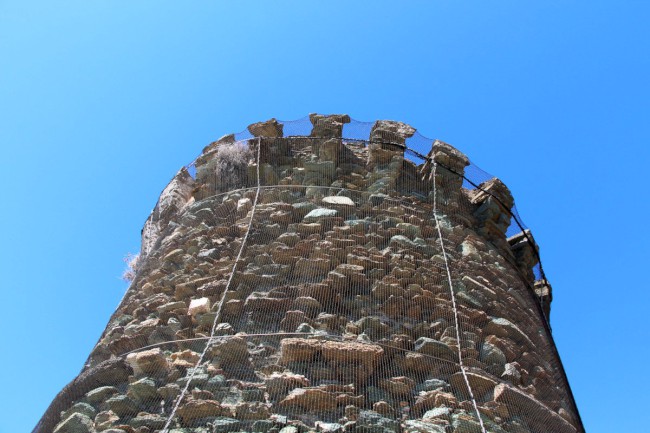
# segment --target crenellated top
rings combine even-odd
[[[307,117],[293,122],[278,121],[274,118],[249,125],[244,132],[226,135],[207,146],[195,161],[181,170],[165,189],[143,229],[142,254],[146,255],[180,211],[189,204],[236,190],[254,188],[258,183],[257,157],[259,145],[259,184],[264,187],[289,186],[295,190],[302,189],[307,196],[360,195],[369,202],[389,197],[425,203],[433,203],[433,181],[438,188],[438,208],[449,218],[462,221],[493,244],[518,267],[530,285],[536,280],[545,280],[540,268],[538,250],[529,232],[513,211],[514,200],[507,186],[497,178],[471,179],[466,174],[466,168],[472,164],[465,154],[443,141],[426,139],[407,123],[388,120],[358,122],[343,114],[326,115],[313,113]],[[484,173],[473,166],[472,172]]]

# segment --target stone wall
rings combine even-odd
[[[57,398],[34,431],[140,433],[161,431],[167,422],[171,432],[230,432],[301,433],[311,431],[382,433],[395,432],[574,432],[583,431],[543,315],[550,307],[550,284],[534,280],[533,268],[538,258],[530,233],[506,237],[514,201],[505,184],[494,178],[473,189],[463,188],[462,172],[468,164],[466,156],[446,143],[435,141],[425,160],[405,150],[405,141],[416,132],[411,126],[395,121],[376,121],[366,143],[341,138],[348,116],[311,115],[312,132],[304,137],[283,137],[283,125],[273,119],[248,126],[252,137],[241,144],[230,134],[207,147],[195,163],[196,179],[182,169],[165,190],[143,230],[141,268],[79,376]]]

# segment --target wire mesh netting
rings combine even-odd
[[[399,121],[355,122],[345,116],[313,116],[293,122],[269,121],[251,125],[246,132],[227,136],[208,146],[197,160],[179,172],[165,190],[143,230],[142,259],[136,277],[81,373],[57,398],[34,431],[185,432],[419,432],[462,433],[579,432],[583,429],[547,324],[550,289],[541,270],[537,246],[513,207],[515,202],[504,184],[472,165],[462,153],[443,142],[427,139]]]

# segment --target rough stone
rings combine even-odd
[[[357,428],[361,428],[361,431],[371,433],[386,433],[399,432],[399,421],[394,419],[385,417],[375,411],[365,410],[360,410],[357,421]]]
[[[309,386],[309,381],[302,375],[286,372],[281,373],[275,372],[265,379],[265,383],[267,391],[272,399],[277,399],[282,396],[285,396],[289,391],[299,387],[305,387]]]
[[[351,118],[347,115],[323,115],[314,113],[310,113],[309,118],[313,126],[310,136],[315,137],[342,137],[343,125],[350,122]]]
[[[96,416],[96,411],[94,407],[87,403],[81,402],[76,403],[69,409],[62,414],[61,419],[66,419],[71,415],[75,413],[79,413],[84,415],[92,419]]]
[[[435,252],[435,247],[427,243],[424,239],[420,238],[416,238],[412,240],[405,236],[401,235],[396,235],[390,238],[390,244],[396,248],[400,249],[411,250],[415,250],[427,255],[433,255]]]
[[[139,409],[138,405],[135,402],[125,395],[117,395],[112,397],[106,401],[106,404],[109,409],[116,414],[121,417],[132,416],[138,413]]]
[[[174,383],[170,383],[165,385],[158,388],[157,392],[160,397],[166,401],[171,401],[179,395],[181,391],[179,386]]]
[[[324,433],[342,433],[343,431],[343,427],[341,424],[337,423],[329,423],[318,421],[317,420],[316,425],[316,426],[318,430]]]
[[[137,352],[134,359],[136,367],[145,374],[159,375],[166,372],[169,367],[166,358],[159,347],[153,349]]]
[[[120,419],[114,412],[110,411],[103,411],[98,413],[94,420],[96,430],[100,431],[104,431],[108,429],[112,426],[116,424]]]
[[[348,197],[342,196],[329,196],[322,199],[322,203],[326,205],[344,206],[354,207],[355,205],[354,201]]]
[[[476,372],[470,371],[466,371],[465,375],[476,398],[480,398],[487,393],[492,391],[498,382],[486,375]],[[449,381],[451,386],[462,395],[469,396],[469,392],[464,378],[462,373],[460,372],[451,375]]]
[[[220,340],[214,343],[211,349],[212,356],[220,360],[222,367],[226,367],[235,360],[242,365],[246,365],[249,356],[248,347],[244,338],[236,336],[231,337]]]
[[[484,334],[493,334],[497,336],[511,338],[516,341],[523,344],[528,344],[529,347],[534,347],[533,343],[527,335],[517,326],[505,318],[493,318],[485,327]]]
[[[303,410],[316,411],[330,411],[335,409],[337,405],[336,399],[334,395],[319,389],[312,389],[296,388],[289,393],[279,404],[281,407],[288,408],[298,408]]]
[[[574,433],[577,431],[575,427],[555,412],[533,397],[507,384],[503,383],[496,386],[494,390],[494,401],[506,404],[509,407],[526,421],[536,433],[551,431],[555,433]]]
[[[517,363],[509,363],[505,364],[503,373],[501,375],[502,378],[510,382],[515,385],[521,384],[521,374],[517,367]]]
[[[421,391],[430,391],[443,389],[447,387],[448,383],[442,380],[438,379],[428,379],[416,386],[416,391],[420,392]]]
[[[305,222],[309,223],[318,221],[323,218],[328,218],[337,216],[338,211],[331,209],[322,208],[318,208],[309,212],[304,218]]]
[[[427,411],[422,417],[423,420],[438,419],[449,419],[452,412],[451,408],[443,407],[435,408]]]
[[[483,431],[479,422],[473,417],[467,414],[460,413],[462,414],[454,414],[452,424],[455,433],[482,433]]]
[[[115,386],[103,386],[94,389],[88,392],[85,396],[87,400],[90,404],[97,405],[104,401],[111,396],[119,392]]]
[[[283,125],[273,118],[267,121],[254,123],[248,126],[248,131],[256,137],[282,137],[283,133]]]
[[[94,423],[92,419],[85,415],[81,413],[74,413],[65,419],[54,429],[54,433],[92,433],[95,431],[94,427]]]
[[[129,423],[132,427],[137,428],[146,427],[152,430],[158,430],[163,428],[166,422],[167,418],[161,415],[153,414],[142,413],[131,419]]]
[[[481,348],[479,358],[481,361],[489,365],[495,364],[503,366],[506,364],[507,360],[506,356],[503,353],[498,347],[486,342],[481,345]]]
[[[393,395],[403,397],[407,396],[412,393],[415,387],[415,381],[409,377],[401,376],[382,380],[379,385],[383,389]]]
[[[127,395],[136,402],[141,403],[147,403],[153,400],[157,400],[159,398],[155,382],[151,379],[147,378],[142,378],[130,384],[129,383]]]
[[[239,420],[231,418],[225,417],[218,417],[211,421],[212,427],[212,431],[215,433],[220,433],[235,432],[239,431],[241,424]]]
[[[458,360],[458,354],[453,351],[448,345],[440,341],[435,340],[431,338],[422,337],[415,341],[415,351],[428,355],[447,360],[454,361]]]
[[[445,433],[446,431],[444,426],[439,425],[428,422],[416,420],[407,420],[404,422],[405,428],[404,432],[411,433]]]
[[[328,361],[333,362],[343,362],[348,363],[353,362],[357,362],[365,366],[366,368],[373,369],[385,351],[379,346],[375,345],[350,342],[341,342],[325,341],[322,346],[323,358]]]
[[[209,417],[215,417],[219,416],[224,412],[219,402],[211,400],[190,400],[178,408],[177,415],[187,424],[197,419]]]
[[[457,399],[453,394],[439,390],[433,390],[435,391],[421,392],[417,398],[413,407],[414,411],[423,413],[434,408],[444,406],[452,408],[457,407],[458,403]]]
[[[206,313],[210,311],[210,300],[206,297],[196,299],[192,299],[188,308],[188,315],[193,316]]]

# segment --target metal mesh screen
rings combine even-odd
[[[181,171],[165,190],[143,230],[143,265],[80,375],[57,398],[34,431],[79,432],[262,432],[266,433],[341,432],[539,433],[583,431],[547,322],[550,289],[541,270],[537,246],[518,215],[509,191],[501,182],[471,164],[464,155],[447,144],[420,136],[413,128],[398,122],[357,123],[346,116],[310,116],[295,122],[262,122],[209,145],[198,159]]]

